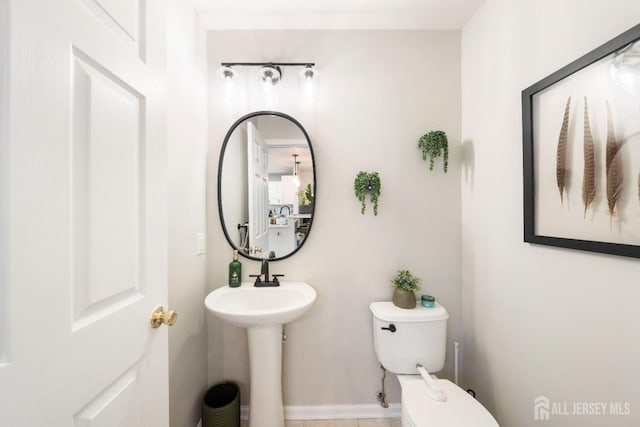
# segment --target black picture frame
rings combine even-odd
[[[540,150],[535,144],[543,144],[536,141],[535,129],[540,127],[534,116],[535,111],[534,98],[543,92],[548,94],[556,84],[579,73],[587,67],[617,53],[640,40],[640,23],[630,29],[532,85],[522,91],[522,116],[523,150],[524,242],[537,244],[630,257],[640,258],[640,246],[634,244],[622,243],[611,241],[576,237],[558,236],[538,230],[538,219],[540,206],[537,206],[537,191],[544,191],[536,187],[536,169],[538,161],[534,155]],[[556,140],[548,142],[557,144],[558,137],[556,132]],[[634,171],[633,175],[637,179],[638,171]],[[545,191],[551,191],[545,183]],[[636,145],[640,148],[640,142]],[[555,188],[556,194],[559,188]]]

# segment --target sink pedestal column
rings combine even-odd
[[[282,325],[269,325],[265,326],[248,328],[248,336],[250,371],[249,427],[284,427],[284,421],[282,391]]]

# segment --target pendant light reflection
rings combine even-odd
[[[301,163],[297,160],[298,154],[293,154],[294,159],[293,174],[293,180],[294,184],[296,187],[300,187],[300,181],[298,173],[298,165]]]

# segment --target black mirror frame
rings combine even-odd
[[[283,260],[290,257],[301,249],[307,241],[313,227],[317,196],[316,162],[312,145],[308,134],[302,125],[294,118],[284,113],[276,111],[257,111],[245,115],[238,119],[230,128],[226,134],[222,145],[218,164],[217,187],[218,211],[223,232],[229,244],[241,255],[245,258],[252,260],[261,261],[265,259],[269,261],[276,261]],[[271,259],[255,257],[242,252],[236,247],[228,233],[224,219],[221,196],[222,184],[222,169],[224,156],[230,137],[238,126],[245,121],[258,116],[277,116],[289,120],[299,128],[307,141],[312,161],[312,168],[314,191],[314,200],[311,210],[311,219],[306,236],[301,245],[291,252],[284,256]]]

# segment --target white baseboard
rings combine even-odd
[[[291,406],[285,406],[284,411],[285,419],[295,420],[316,419],[345,419],[390,418],[399,418],[401,415],[401,404],[390,404],[388,408],[384,408],[377,404],[360,404],[358,405],[337,405]]]
[[[401,418],[401,404],[389,404],[389,408],[383,408],[377,404],[343,405],[323,405],[301,406],[284,406],[284,416],[286,420],[341,419],[365,419],[388,418]],[[249,410],[249,405],[241,405],[241,420],[248,420]],[[196,427],[202,427],[202,421],[200,421]]]
[[[334,419],[400,418],[401,414],[401,404],[390,404],[388,408],[383,408],[377,404],[363,404],[359,405],[324,405],[302,406],[284,406],[284,417],[288,420]],[[241,407],[241,420],[248,420],[249,407],[246,404]]]

